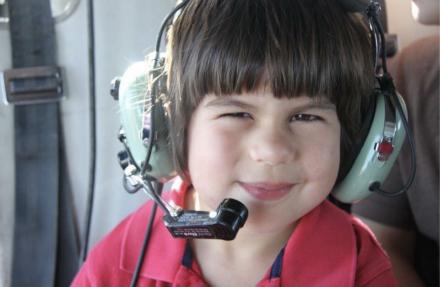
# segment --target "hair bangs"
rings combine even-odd
[[[352,18],[339,7],[327,9],[328,1],[259,1],[215,1],[218,7],[210,10],[219,12],[196,15],[200,20],[192,18],[192,24],[199,27],[198,35],[191,38],[192,42],[183,47],[183,51],[190,51],[184,65],[183,93],[194,99],[192,104],[198,104],[203,96],[209,93],[220,95],[236,94],[257,89],[262,85],[268,86],[276,97],[293,97],[303,95],[311,97],[327,97],[335,104],[340,94],[352,94],[355,89],[351,91],[346,89],[348,83],[361,84],[366,79],[361,65],[357,65],[361,70],[353,70],[353,63],[363,60],[365,65],[370,65],[364,51],[359,51],[359,44],[349,37],[355,33],[364,39],[365,49],[370,49],[366,30],[353,32]],[[366,91],[371,89],[371,82],[366,84]],[[318,11],[328,11],[323,13]]]

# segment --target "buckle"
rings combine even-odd
[[[38,66],[36,67],[32,67],[12,69],[6,70],[0,74],[0,96],[6,105],[10,104],[21,105],[36,104],[52,102],[57,102],[63,97],[63,89],[61,72],[61,68],[57,66]]]

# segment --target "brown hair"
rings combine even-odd
[[[342,129],[341,161],[344,165],[344,158],[358,134],[361,122],[361,107],[365,105],[371,95],[374,84],[374,70],[368,31],[356,15],[349,14],[334,0],[190,0],[170,29],[168,39],[167,67],[170,109],[170,138],[175,164],[180,175],[184,175],[187,170],[187,130],[192,113],[207,93],[222,95],[254,90],[264,81],[271,89],[275,97],[295,97],[306,94],[311,97],[326,97],[335,104]]]

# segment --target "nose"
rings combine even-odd
[[[293,137],[289,135],[289,131],[285,131],[284,129],[268,128],[261,128],[255,135],[250,145],[249,152],[251,159],[257,162],[272,166],[286,164],[292,162],[296,157],[298,152],[293,141]]]

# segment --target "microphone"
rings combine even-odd
[[[230,199],[224,199],[215,212],[198,211],[188,210],[183,210],[180,215],[173,217],[168,214],[164,216],[164,221],[165,225],[171,233],[173,237],[182,238],[215,239],[230,240],[234,239],[238,231],[244,224],[248,215],[248,211],[244,204],[237,200],[228,198]]]
[[[247,219],[248,215],[248,210],[244,204],[237,200],[229,198],[224,199],[220,204],[216,210],[211,212],[205,211],[185,210],[178,206],[172,205],[162,199],[162,198],[155,190],[149,180],[145,180],[135,172],[136,168],[124,168],[126,182],[135,190],[142,189],[151,199],[155,201],[158,205],[165,213],[163,220],[165,225],[173,237],[177,238],[194,239],[210,239],[233,240],[236,236],[239,229],[243,226]]]

